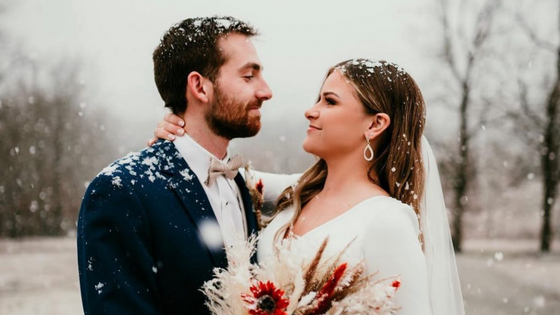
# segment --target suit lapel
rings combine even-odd
[[[253,234],[257,235],[258,224],[257,226],[256,216],[253,210],[252,200],[249,191],[241,174],[237,174],[234,179],[239,189],[242,199],[243,204],[245,211],[245,216],[247,224],[247,237],[249,237]]]
[[[235,177],[235,181],[239,189],[242,198],[245,211],[245,215],[247,224],[247,237],[250,237],[252,235],[258,235],[258,226],[256,216],[253,210],[252,200],[249,191],[241,174],[239,174]],[[251,258],[252,263],[256,264],[257,262],[256,251]]]
[[[167,158],[167,167],[163,167],[171,176],[168,182],[168,189],[170,189],[177,195],[191,219],[194,223],[203,242],[205,236],[209,230],[212,233],[220,233],[219,244],[212,244],[218,246],[208,246],[208,244],[204,244],[213,260],[215,267],[227,267],[227,258],[218,223],[216,217],[206,194],[199,180],[188,164],[176,149],[172,143],[168,142],[163,142],[161,147],[165,152],[167,156],[172,158]]]

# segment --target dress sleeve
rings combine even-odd
[[[396,304],[400,309],[397,314],[402,315],[430,315],[426,263],[418,237],[418,225],[416,216],[413,210],[408,206],[402,204],[393,208],[383,209],[381,213],[375,216],[368,226],[364,235],[363,248],[364,257],[369,273],[379,272],[374,279],[381,279],[394,276],[400,276],[401,285],[396,294],[395,299]]]
[[[293,174],[289,175],[285,174],[279,174],[269,173],[252,170],[251,172],[254,177],[254,181],[256,182],[260,179],[262,180],[264,189],[264,202],[274,202],[283,191],[288,187],[296,183],[302,174]],[[245,169],[239,169],[245,179]]]

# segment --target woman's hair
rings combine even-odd
[[[352,59],[340,63],[329,69],[325,79],[335,71],[339,71],[354,88],[367,114],[372,115],[379,113],[386,113],[390,118],[390,126],[376,139],[377,143],[375,157],[369,164],[368,175],[370,181],[378,185],[393,197],[412,207],[416,213],[420,213],[420,200],[422,196],[424,187],[424,170],[422,165],[421,142],[425,121],[425,103],[419,87],[409,74],[402,68],[395,64],[384,61],[373,61],[366,59]],[[277,201],[276,214],[292,205],[295,209],[294,216],[291,221],[277,232],[276,239],[283,237],[288,227],[298,219],[304,206],[323,189],[328,172],[327,165],[324,159],[320,159],[303,174],[296,185],[287,188],[280,196]],[[364,148],[366,143],[364,138]]]

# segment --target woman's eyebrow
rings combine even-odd
[[[324,97],[328,96],[329,95],[333,95],[339,98],[341,98],[340,96],[333,92],[327,91],[328,92],[324,92],[322,93]]]

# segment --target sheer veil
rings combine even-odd
[[[420,215],[421,226],[424,237],[425,254],[428,271],[428,280],[430,303],[433,315],[465,315],[460,284],[454,251],[452,243],[446,206],[445,206],[441,183],[435,157],[427,140],[423,135],[422,140],[422,153],[426,179],[423,199],[421,204]]]

